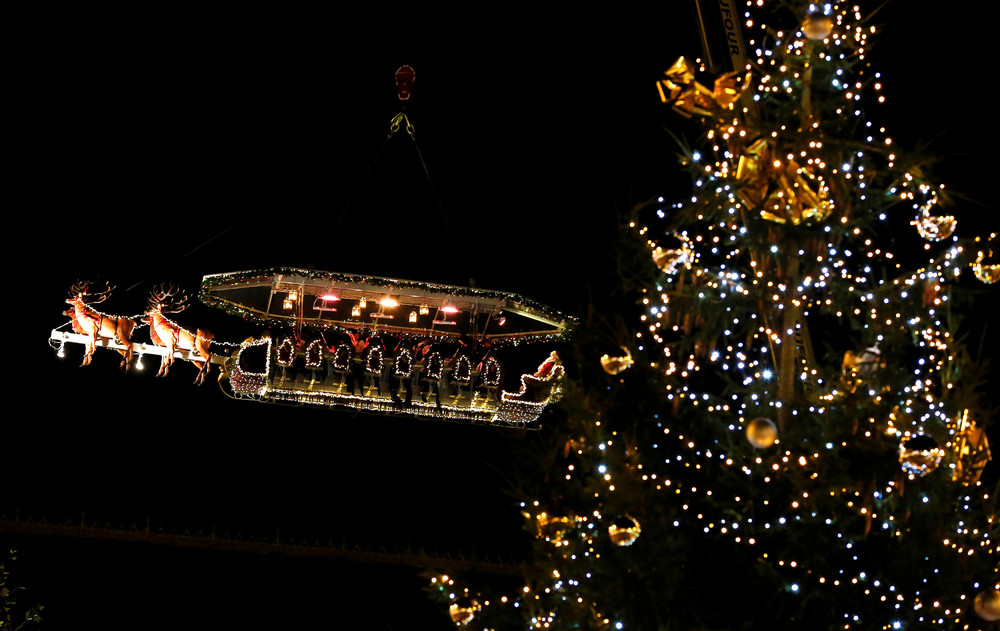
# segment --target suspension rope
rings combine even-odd
[[[404,129],[412,142],[415,149],[445,230],[447,239],[451,247],[453,255],[458,258],[461,254],[458,241],[444,205],[442,201],[432,178],[427,164],[416,138],[415,127],[407,114],[401,111],[390,120],[388,133],[384,141],[370,163],[363,177],[356,187],[354,192],[334,221],[323,240],[318,250],[320,252],[325,251],[327,245],[342,221],[354,204],[363,186],[369,178],[389,142],[400,130]]]
[[[158,275],[162,272],[174,266],[180,261],[196,252],[255,215],[255,212],[251,212],[234,222],[230,224],[222,230],[193,248],[179,257],[155,270],[152,274],[148,274],[131,285],[124,292],[128,293],[139,285],[148,281],[151,276]]]

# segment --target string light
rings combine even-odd
[[[894,140],[864,109],[884,103],[883,78],[869,67],[871,27],[854,4],[812,4],[801,24],[770,25],[770,8],[778,20],[793,14],[785,3],[751,0],[743,11],[752,78],[731,103],[718,100],[724,90],[695,82],[702,63],[678,63],[658,85],[663,100],[708,127],[701,146],[684,158],[696,188],[686,202],[652,206],[630,224],[660,274],[642,291],[640,320],[632,342],[663,378],[662,399],[672,418],[618,418],[618,406],[604,419],[578,399],[568,409],[570,427],[558,479],[566,488],[537,490],[541,498],[521,504],[548,550],[543,566],[556,568],[548,580],[536,580],[509,601],[532,606],[526,627],[586,625],[587,615],[623,604],[601,596],[621,589],[601,581],[628,581],[622,566],[655,581],[642,541],[655,537],[667,549],[670,535],[645,533],[632,547],[612,552],[612,518],[628,500],[656,515],[649,523],[745,557],[785,584],[767,598],[802,616],[823,601],[822,622],[841,629],[980,628],[971,602],[1000,579],[996,517],[979,524],[990,499],[977,482],[951,481],[962,435],[955,422],[972,395],[958,380],[968,365],[952,317],[966,264],[983,283],[1000,272],[985,244],[955,237],[956,218],[932,211],[943,197],[918,169],[903,169]],[[926,243],[895,245],[895,225],[910,220]],[[765,431],[754,447],[744,438],[749,427]],[[652,423],[661,433],[648,444],[639,439]],[[613,435],[613,427],[628,427],[628,442]],[[910,443],[918,437],[934,439],[935,446]],[[614,375],[608,393],[627,381]],[[620,624],[612,615],[601,615],[603,624]],[[601,566],[597,557],[613,555],[614,562]],[[483,607],[476,620],[488,620],[490,607]],[[701,619],[686,626],[712,626]]]

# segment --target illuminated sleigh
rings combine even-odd
[[[395,279],[299,269],[271,269],[204,276],[199,298],[206,304],[266,326],[275,333],[246,341],[228,358],[223,374],[234,397],[274,402],[322,406],[436,419],[525,425],[534,422],[559,395],[563,366],[551,364],[545,376],[523,375],[520,393],[498,391],[502,363],[497,356],[525,345],[565,340],[574,319],[519,295],[488,290]]]
[[[549,403],[561,397],[561,385],[564,374],[564,369],[562,365],[555,365],[543,375],[536,373],[532,375],[524,374],[521,378],[521,390],[517,393],[502,392],[500,405],[497,411],[497,416],[512,422],[529,422],[537,418]],[[540,371],[544,370],[545,363]]]

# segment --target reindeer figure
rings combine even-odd
[[[172,285],[166,288],[161,284],[150,293],[146,314],[146,321],[150,327],[150,336],[154,345],[166,347],[166,352],[161,361],[160,368],[156,376],[166,376],[173,361],[175,349],[192,351],[202,359],[191,359],[192,363],[198,364],[199,371],[194,383],[201,386],[209,371],[211,363],[210,342],[215,337],[212,333],[199,329],[194,333],[182,328],[163,315],[183,312],[188,306],[189,295],[180,295],[180,290]]]
[[[92,360],[98,337],[115,341],[125,346],[125,350],[117,349],[123,357],[120,367],[126,371],[132,359],[133,351],[131,335],[136,323],[129,318],[121,316],[112,316],[101,314],[90,306],[105,301],[114,288],[106,283],[103,291],[89,292],[90,281],[79,281],[70,289],[70,298],[65,301],[73,307],[65,313],[71,317],[73,330],[89,337],[83,360],[81,366],[89,365]]]

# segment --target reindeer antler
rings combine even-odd
[[[79,280],[71,286],[70,295],[71,298],[80,298],[85,304],[95,304],[100,303],[106,300],[115,287],[106,282],[103,291],[93,292],[88,291],[93,281],[85,280]]]
[[[159,308],[162,313],[179,313],[189,307],[188,301],[190,296],[182,292],[181,289],[171,283],[166,289],[162,283],[151,291],[148,301],[149,308]],[[174,298],[179,295],[181,298]]]

